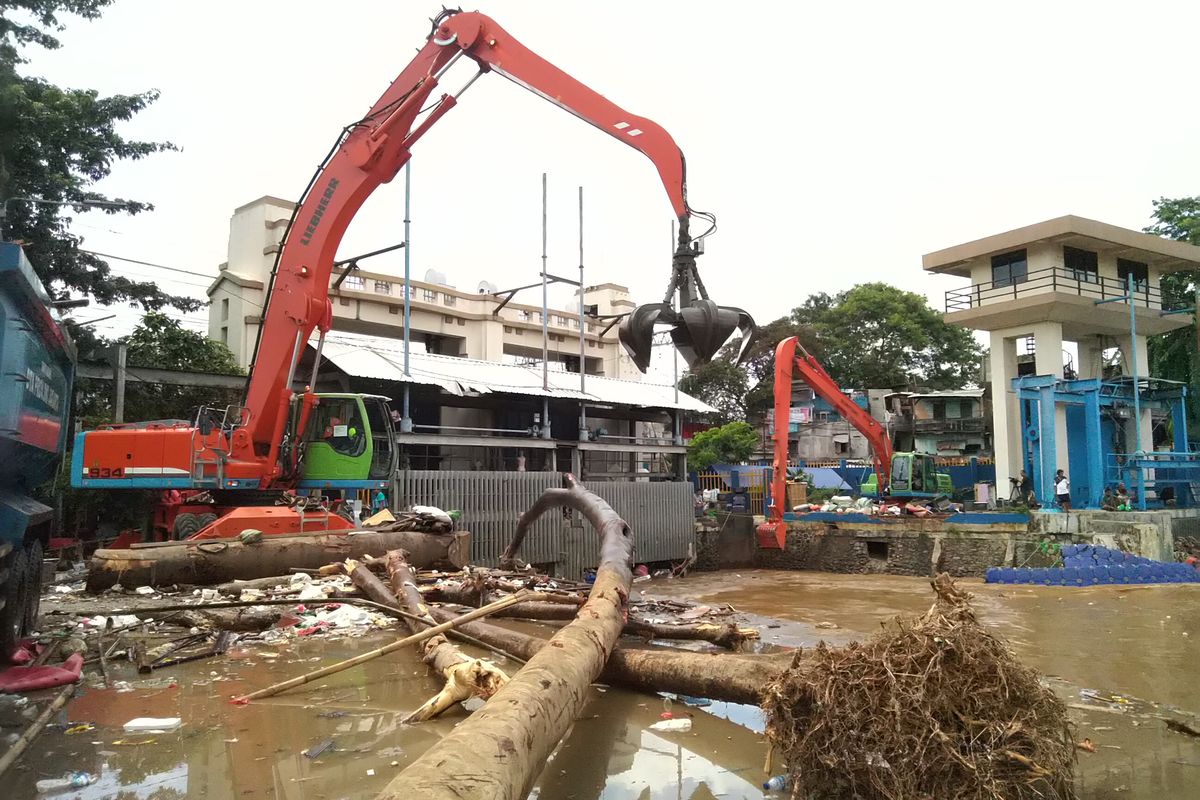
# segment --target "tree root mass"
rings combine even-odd
[[[838,648],[823,645],[795,656],[790,667],[769,687],[763,706],[769,716],[768,736],[786,762],[793,779],[793,797],[852,797],[867,800],[959,800],[1029,798],[1068,800],[1075,797],[1072,780],[1076,752],[1064,704],[1040,683],[1036,673],[1020,664],[1010,650],[977,622],[968,602],[969,597],[942,574],[933,582],[938,601],[922,618],[896,619],[867,642]]]

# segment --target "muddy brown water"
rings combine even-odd
[[[390,634],[376,633],[359,638],[308,638],[284,644],[236,647],[223,658],[178,666],[148,679],[126,666],[115,666],[113,678],[131,684],[130,690],[103,689],[90,680],[5,779],[2,797],[35,798],[34,781],[80,769],[100,776],[98,783],[54,798],[223,798],[313,800],[374,797],[389,779],[463,718],[462,713],[424,725],[405,726],[399,721],[438,688],[413,654],[397,653],[303,688],[241,708],[230,705],[229,698],[388,642]],[[995,586],[965,581],[976,596],[980,618],[1010,642],[1021,658],[1051,677],[1051,685],[1069,705],[1080,735],[1096,743],[1096,753],[1081,753],[1078,782],[1084,800],[1200,798],[1200,740],[1167,730],[1159,716],[1173,712],[1200,713],[1200,586],[1062,588]],[[702,708],[671,704],[671,712],[692,715],[692,731],[680,734],[649,731],[665,709],[663,699],[597,686],[582,716],[544,770],[531,796],[544,800],[649,800],[763,797],[763,719],[757,709],[721,703]],[[762,631],[766,645],[810,645],[821,639],[838,644],[870,634],[895,613],[919,613],[930,605],[928,582],[917,578],[747,570],[638,584],[645,595],[684,597],[704,603],[729,603],[750,615],[775,618]],[[182,717],[183,728],[171,734],[124,735],[121,725],[136,716]],[[312,758],[304,752],[332,739],[333,746]],[[68,734],[69,725],[90,722],[95,729]],[[1120,698],[1113,702],[1093,697],[1088,690]]]

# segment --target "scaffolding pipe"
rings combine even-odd
[[[584,246],[583,241],[584,227],[583,204],[583,189],[581,185],[578,189],[579,234],[579,284],[578,288],[579,298],[579,344],[580,390],[581,394],[585,394],[586,357],[585,353],[586,339],[586,328],[584,294]],[[586,441],[588,437],[588,431],[586,421],[586,399],[580,399],[579,436],[580,441]]]
[[[548,375],[548,362],[549,358],[548,341],[548,288],[547,265],[547,173],[543,172],[542,179],[542,252],[541,256],[542,266],[541,272],[542,284],[542,320],[543,366],[543,390],[549,392]]]
[[[411,214],[411,159],[405,164],[405,200],[403,226],[404,240],[404,299],[403,322],[403,371],[406,379],[411,378],[410,365],[411,315],[411,241],[410,236]],[[410,408],[410,384],[406,380],[403,389],[401,424],[401,432],[412,432],[412,423]]]

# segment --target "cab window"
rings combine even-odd
[[[335,452],[349,456],[357,456],[365,453],[367,442],[366,431],[358,403],[355,398],[323,398],[313,411],[309,437],[310,441],[327,443]]]

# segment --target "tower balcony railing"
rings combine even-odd
[[[998,280],[945,292],[945,309],[947,313],[974,309],[983,306],[1051,293],[1064,293],[1097,300],[1118,299],[1127,295],[1126,280],[1113,277],[1100,276],[1090,271],[1053,267],[1033,271],[1018,279]],[[1134,282],[1133,305],[1154,310],[1164,310],[1163,299],[1160,289],[1143,281]]]
[[[939,419],[917,419],[913,421],[913,428],[916,432],[933,433],[981,433],[985,431],[987,421],[983,416],[977,417],[943,418]]]

